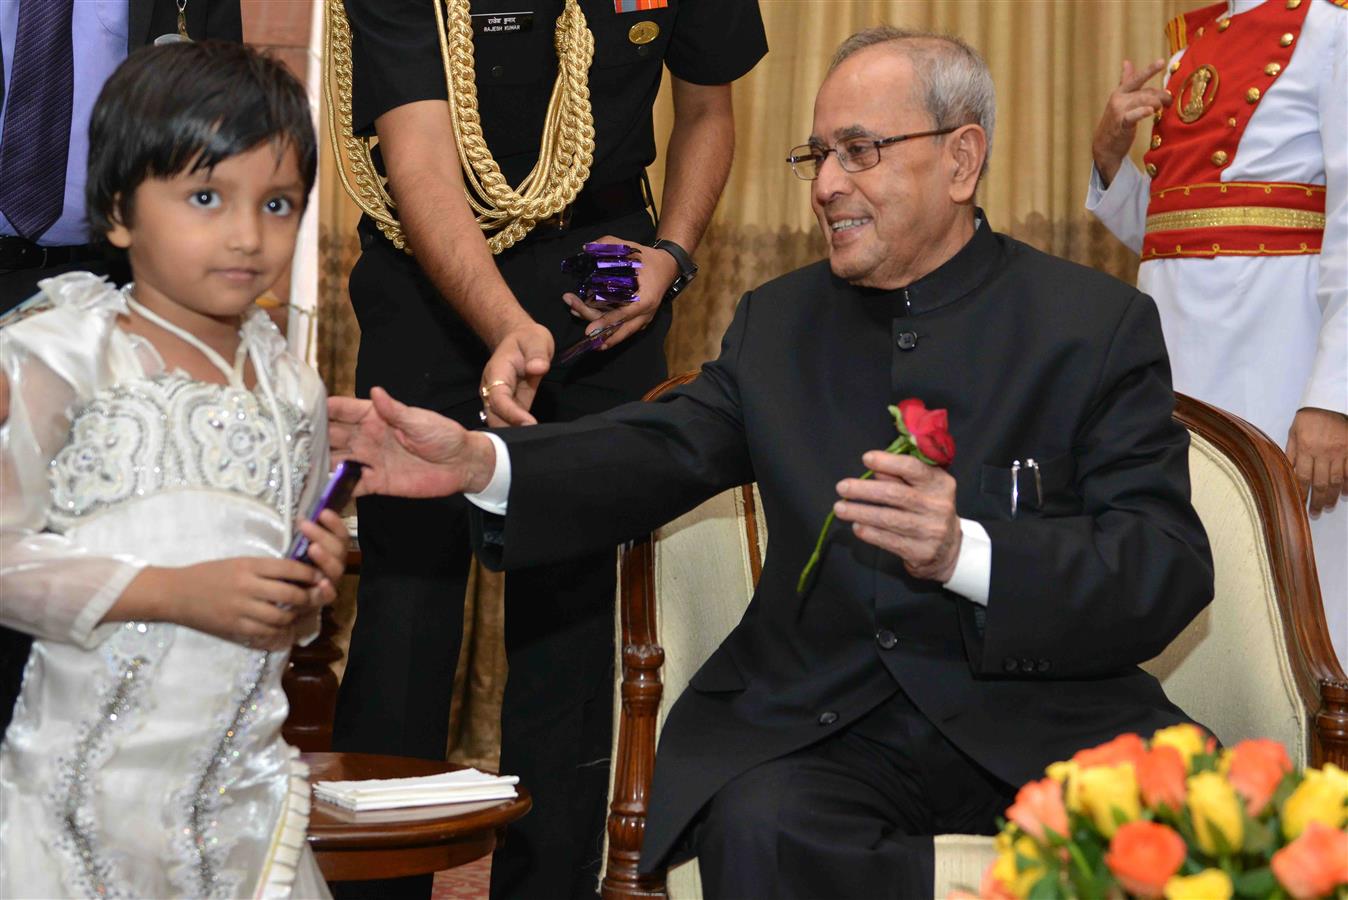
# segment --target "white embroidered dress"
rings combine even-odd
[[[325,395],[317,374],[287,353],[283,338],[261,310],[247,316],[240,335],[260,381],[255,391],[244,387],[237,365],[229,386],[201,382],[166,368],[149,343],[116,327],[127,297],[91,274],[73,273],[42,283],[55,307],[0,330],[0,364],[10,383],[10,412],[0,431],[0,622],[36,636],[12,723],[0,748],[0,897],[327,897],[328,893],[304,840],[309,805],[306,769],[280,735],[289,708],[280,683],[288,654],[253,650],[191,629],[166,623],[97,623],[144,565],[181,566],[235,556],[280,556],[289,541],[292,520],[322,486],[327,469]]]

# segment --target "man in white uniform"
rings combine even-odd
[[[1317,564],[1330,635],[1340,660],[1348,661],[1348,503],[1337,502],[1348,490],[1348,311],[1348,4],[1348,0],[1226,0],[1176,18],[1169,26],[1172,56],[1137,72],[1125,61],[1119,87],[1111,94],[1093,141],[1094,166],[1086,205],[1120,240],[1142,256],[1137,285],[1158,302],[1176,389],[1242,416],[1285,446],[1308,500]],[[1127,158],[1139,121],[1154,118],[1144,174]],[[1145,86],[1163,68],[1167,70],[1166,90]]]

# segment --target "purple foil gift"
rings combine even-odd
[[[621,307],[638,300],[638,272],[642,266],[639,250],[624,244],[586,243],[581,253],[563,259],[561,266],[563,271],[577,278],[576,294],[591,308],[606,311]]]

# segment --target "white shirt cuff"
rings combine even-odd
[[[978,521],[961,518],[962,545],[955,569],[950,579],[943,584],[945,588],[964,597],[973,602],[987,607],[990,589],[991,561],[991,541],[985,529]]]
[[[495,445],[495,466],[492,477],[486,487],[479,493],[465,493],[464,498],[485,512],[497,515],[506,515],[507,503],[511,480],[511,466],[507,446],[501,438],[492,432],[484,432],[485,436]]]

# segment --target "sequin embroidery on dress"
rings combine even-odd
[[[185,897],[233,897],[245,873],[225,869],[223,864],[244,822],[225,822],[226,815],[235,818],[248,815],[248,810],[228,810],[227,805],[227,788],[246,746],[249,726],[258,712],[258,698],[272,669],[271,653],[255,653],[244,668],[232,695],[232,701],[219,725],[219,737],[192,768],[198,774],[188,787],[174,793],[173,804],[178,821],[172,844],[177,861],[168,875]]]
[[[69,441],[48,465],[52,492],[51,529],[65,532],[81,519],[123,501],[178,487],[207,487],[251,497],[280,512],[283,508],[283,481],[277,433],[288,443],[292,482],[301,485],[309,466],[313,441],[312,424],[292,403],[277,402],[283,422],[276,423],[270,410],[249,390],[195,381],[177,371],[103,389],[73,417]]]
[[[147,688],[172,639],[172,629],[166,626],[126,621],[101,648],[106,667],[104,676],[96,687],[97,715],[79,725],[73,750],[57,759],[56,780],[47,802],[56,819],[55,851],[64,859],[63,876],[68,889],[81,897],[126,898],[136,896],[123,885],[115,857],[104,849],[100,835],[101,825],[93,807],[93,795],[98,789],[98,773],[114,753],[116,735],[133,727],[135,718],[145,712]]]

